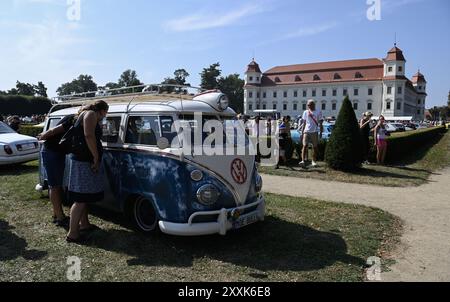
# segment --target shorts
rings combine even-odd
[[[387,147],[387,141],[382,139],[377,139],[377,147],[381,148],[383,149]]]
[[[314,148],[318,147],[319,140],[319,136],[317,132],[313,132],[315,133],[304,133],[303,140],[303,146],[307,146],[310,144],[312,144]]]
[[[64,154],[44,148],[41,153],[42,159],[42,163],[45,170],[47,176],[47,180],[49,188],[55,188],[62,187],[63,185],[65,167],[66,157]]]

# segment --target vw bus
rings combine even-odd
[[[253,223],[264,220],[265,212],[265,202],[262,190],[262,178],[258,173],[254,155],[223,154],[213,156],[181,153],[181,142],[171,143],[177,135],[172,126],[178,121],[186,121],[193,125],[193,115],[201,113],[203,120],[213,120],[221,123],[234,120],[236,114],[228,105],[228,98],[220,91],[210,91],[199,95],[181,94],[159,94],[138,93],[130,95],[116,95],[100,99],[110,104],[109,112],[103,125],[103,136],[102,140],[104,148],[103,162],[105,169],[105,199],[97,205],[125,214],[140,231],[149,233],[158,229],[166,234],[182,236],[191,236],[215,234],[225,235],[229,231],[239,229]],[[44,131],[52,128],[65,116],[77,113],[81,105],[85,105],[98,99],[94,98],[63,102],[53,107],[47,119]],[[40,164],[40,182],[35,189],[39,190],[46,189],[45,171]],[[67,187],[67,172],[64,181]],[[70,163],[68,158],[66,169]]]

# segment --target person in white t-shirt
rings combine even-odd
[[[319,139],[322,135],[323,131],[323,120],[322,111],[316,110],[316,106],[314,100],[309,100],[307,105],[309,109],[303,113],[301,126],[303,130],[302,133],[303,148],[302,153],[302,160],[300,163],[301,166],[305,166],[305,163],[309,144],[312,144],[314,149],[312,167],[317,167],[317,160]]]

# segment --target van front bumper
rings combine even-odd
[[[178,223],[174,223],[162,221],[159,222],[159,227],[162,232],[170,235],[183,236],[196,236],[217,234],[224,235],[230,230],[238,228],[242,225],[242,227],[257,221],[263,221],[265,216],[265,202],[264,195],[261,193],[257,201],[251,204],[229,209],[224,208],[216,211],[202,212],[198,212],[191,215],[187,224]],[[194,218],[204,216],[209,216],[212,215],[218,215],[218,218],[216,222],[197,223],[193,222]],[[257,208],[253,211],[240,216],[236,221],[230,216],[237,211],[242,212],[250,208],[254,208],[255,206]],[[243,222],[239,225],[239,222]]]

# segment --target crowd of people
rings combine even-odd
[[[46,118],[46,115],[33,115],[30,117],[21,117],[17,115],[10,115],[6,116],[0,115],[0,122],[2,122],[6,124],[15,131],[18,132],[22,124],[39,124],[44,122]]]
[[[305,169],[308,164],[309,147],[312,146],[313,152],[312,151],[311,167],[317,167],[318,156],[319,152],[319,142],[322,137],[324,130],[323,124],[325,120],[320,110],[316,109],[316,105],[315,101],[311,100],[307,104],[307,110],[293,123],[291,116],[282,117],[274,126],[271,116],[265,120],[257,115],[251,125],[247,127],[247,133],[256,138],[257,156],[257,161],[260,162],[259,141],[259,136],[271,136],[274,127],[278,127],[279,133],[279,163],[286,164],[293,150],[293,143],[291,137],[291,133],[292,125],[296,125],[296,129],[301,135],[301,142],[302,148],[299,156],[300,160],[299,165]],[[387,151],[387,138],[390,134],[386,127],[386,122],[384,116],[380,116],[378,121],[373,120],[373,114],[370,112],[365,112],[359,122],[363,146],[363,160],[364,164],[369,164],[369,154],[371,149],[370,142],[370,136],[374,136],[374,143],[377,150],[377,164],[384,165]],[[239,119],[243,120],[246,126],[250,123],[249,118],[245,116],[238,116]],[[278,163],[276,169],[280,168]]]

